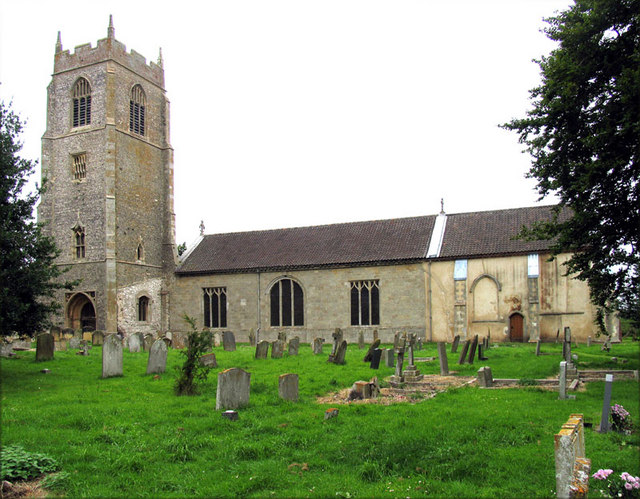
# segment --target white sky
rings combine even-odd
[[[46,87],[50,83],[57,32],[61,31],[64,50],[106,37],[109,14],[113,14],[116,39],[155,62],[162,47],[167,94],[171,102],[171,141],[174,151],[177,242],[190,244],[198,236],[200,220],[204,220],[207,233],[229,232],[436,214],[444,197],[445,212],[454,213],[536,205],[535,182],[524,177],[531,163],[515,133],[498,128],[498,124],[523,116],[530,106],[528,91],[540,83],[539,68],[532,60],[548,53],[555,46],[541,32],[543,19],[570,5],[570,0],[407,0],[344,0],[102,1],[1,0],[0,5],[0,99],[13,101],[13,109],[27,120],[22,157],[40,158],[40,139],[46,128]]]

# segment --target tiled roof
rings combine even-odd
[[[206,235],[177,269],[177,274],[203,274],[241,272],[334,266],[353,266],[400,263],[425,260],[436,217],[428,216],[261,231]],[[550,206],[448,215],[443,242],[439,257],[448,259],[541,251],[550,247],[548,242],[530,242],[511,239],[522,225],[550,217]]]

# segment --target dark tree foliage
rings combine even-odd
[[[185,356],[185,360],[182,366],[177,366],[178,374],[174,387],[176,395],[193,395],[198,394],[198,382],[203,382],[207,379],[210,368],[200,364],[200,357],[213,346],[213,337],[211,332],[206,330],[198,331],[194,319],[185,314],[183,318],[189,325],[191,329],[187,337],[187,346],[186,350],[181,350],[181,354]]]
[[[35,162],[21,158],[18,154],[22,147],[18,139],[24,125],[17,114],[13,112],[10,105],[0,102],[0,335],[33,335],[49,325],[50,315],[60,307],[52,298],[56,289],[71,289],[75,283],[56,280],[64,272],[53,263],[59,252],[52,238],[43,234],[41,225],[36,223],[31,216],[40,193],[39,189],[29,195],[22,192],[35,167]]]
[[[552,194],[560,198],[557,214],[570,212],[570,217],[557,217],[552,221],[523,229],[522,236],[534,239],[555,239],[553,252],[569,251],[574,254],[567,264],[567,272],[590,284],[592,302],[599,307],[598,323],[603,329],[603,316],[610,306],[621,302],[638,310],[640,215],[639,157],[640,153],[640,0],[576,0],[575,5],[546,20],[546,36],[559,44],[557,48],[537,62],[541,69],[542,84],[529,92],[533,107],[524,119],[515,119],[502,127],[519,132],[519,138],[532,156],[532,165],[527,176],[536,179],[540,200]]]

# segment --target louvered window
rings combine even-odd
[[[88,81],[83,78],[79,78],[74,86],[73,95],[73,116],[72,127],[78,127],[88,125],[91,123],[91,89]]]
[[[379,302],[379,280],[364,280],[351,282],[351,325],[356,326],[380,325]]]
[[[73,156],[73,172],[74,180],[82,180],[86,178],[86,154],[78,154]]]
[[[216,287],[212,288],[203,288],[204,312],[204,326],[210,328],[222,328],[227,327],[227,294],[226,287]]]
[[[144,136],[145,134],[145,120],[146,98],[144,91],[140,85],[136,85],[132,88],[130,103],[130,131],[136,134]]]

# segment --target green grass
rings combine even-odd
[[[47,454],[58,462],[65,478],[57,481],[52,493],[75,497],[196,497],[550,497],[555,490],[553,437],[571,413],[584,413],[586,421],[598,425],[601,413],[604,382],[592,383],[573,400],[557,400],[557,393],[534,387],[482,391],[474,386],[450,391],[431,399],[416,399],[414,404],[377,405],[365,404],[339,405],[339,417],[324,421],[324,412],[330,405],[317,405],[316,396],[350,386],[355,380],[392,375],[392,367],[373,371],[361,360],[366,351],[350,345],[344,367],[325,362],[331,346],[326,345],[323,356],[313,356],[309,345],[302,345],[299,356],[255,361],[253,348],[242,346],[234,353],[215,348],[220,368],[212,371],[199,396],[181,397],[174,396],[175,368],[184,358],[175,351],[169,351],[168,371],[158,379],[145,375],[147,355],[124,352],[124,377],[101,379],[101,350],[95,346],[89,357],[76,356],[74,352],[56,352],[54,361],[36,363],[34,352],[21,352],[18,359],[2,359],[2,445],[19,444],[27,451]],[[486,352],[490,360],[457,366],[458,354],[449,354],[449,368],[470,377],[483,365],[491,366],[494,378],[543,378],[557,375],[562,345],[542,344],[542,352],[550,354],[535,357],[535,345],[498,345]],[[640,475],[639,432],[632,435],[599,434],[587,429],[586,448],[594,471],[605,467]],[[215,408],[217,371],[238,366],[251,372],[251,400],[236,423],[225,420]],[[626,342],[605,353],[597,345],[575,349],[580,367],[638,369],[639,343]],[[640,420],[637,381],[614,381],[612,402],[624,405],[637,425]],[[289,372],[300,374],[300,402],[294,403],[278,399],[278,375]],[[424,374],[439,374],[438,360],[417,365]],[[435,344],[426,344],[416,357],[437,356]],[[629,359],[623,366],[610,361],[611,356]],[[39,371],[45,367],[52,371],[47,375]]]

